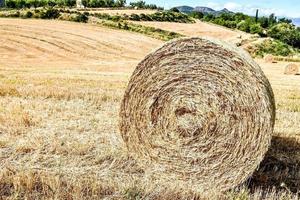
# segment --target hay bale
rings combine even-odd
[[[293,63],[289,63],[285,68],[284,73],[286,75],[297,75],[299,72],[299,66],[297,64]]]
[[[276,63],[275,57],[272,55],[269,54],[264,57],[264,61],[267,63]]]
[[[204,193],[213,190],[225,191],[242,183],[253,173],[260,163],[269,147],[275,119],[275,106],[273,94],[270,84],[260,68],[247,53],[226,43],[210,39],[192,38],[184,38],[167,43],[140,62],[136,68],[130,80],[121,105],[120,116],[120,131],[129,151],[134,155],[151,175],[165,183],[177,183],[181,186],[186,186],[190,189]]]

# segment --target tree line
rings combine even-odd
[[[8,8],[20,9],[23,8],[29,8],[48,7],[46,6],[52,7],[57,6],[61,7],[63,6],[68,7],[72,7],[76,5],[76,0],[5,0],[5,6]],[[126,5],[126,0],[82,0],[82,4],[86,7],[95,8],[101,8],[120,7],[125,7]],[[140,0],[135,2],[130,2],[129,7],[133,8],[144,9],[152,9],[163,10],[163,8],[158,6],[154,4],[148,4],[144,1]]]
[[[277,18],[274,13],[269,16],[258,17],[258,10],[255,17],[250,16],[242,13],[224,13],[217,15],[208,14],[204,14],[200,12],[193,12],[189,14],[191,17],[205,21],[210,22],[230,28],[240,30],[248,33],[257,34],[263,37],[270,37],[278,40],[292,46],[296,48],[300,48],[300,29],[296,27],[292,24],[292,20],[285,18]]]

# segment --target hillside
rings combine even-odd
[[[213,9],[208,7],[198,6],[194,8],[193,7],[185,6],[179,6],[177,7],[176,7],[180,12],[187,13],[187,14],[193,12],[200,12],[206,14],[221,15],[219,14],[226,13],[234,13],[225,8],[221,10],[217,11]]]
[[[127,71],[120,63],[127,63],[127,66],[134,66],[136,63],[136,57],[141,58],[150,50],[163,42],[149,38],[140,34],[133,34],[129,32],[120,31],[84,24],[59,21],[44,21],[38,20],[4,19],[0,19],[1,51],[0,62],[0,66],[12,66],[16,67],[23,66],[36,66],[34,65],[56,67],[77,66],[93,68],[97,66],[97,69],[109,67],[110,70],[117,71]],[[119,54],[123,54],[123,57],[120,58]]]
[[[187,36],[197,36],[210,37],[228,41],[237,44],[235,43],[240,43],[242,39],[244,40],[250,38],[252,35],[244,32],[232,30],[224,27],[209,23],[203,22],[197,19],[196,23],[192,24],[177,23],[167,22],[135,22],[133,23],[141,24],[147,26],[151,26],[157,28],[159,28],[170,31],[174,31]]]

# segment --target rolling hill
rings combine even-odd
[[[213,9],[208,7],[198,6],[194,8],[189,6],[177,6],[179,7],[175,7],[181,12],[186,13],[197,12],[201,12],[205,14],[208,14],[219,15],[223,13],[234,13],[230,11],[226,8],[225,8],[221,10],[217,11]]]

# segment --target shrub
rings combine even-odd
[[[260,24],[251,24],[250,27],[250,33],[255,34],[263,35],[263,29]]]
[[[267,54],[269,54],[277,56],[289,56],[294,54],[295,50],[290,46],[282,42],[277,40],[268,39],[260,43],[255,45],[254,49],[250,52],[253,56],[258,56],[262,57]]]
[[[115,5],[115,7],[124,7],[126,4],[126,0],[116,0]]]
[[[80,14],[76,14],[74,18],[73,17],[71,21],[77,22],[81,22],[86,23],[88,20],[88,16],[85,14],[84,14],[78,13]]]
[[[250,32],[250,24],[248,20],[245,20],[241,21],[241,22],[237,24],[237,28],[242,31],[246,32]]]
[[[196,12],[194,11],[189,14],[189,15],[194,18],[197,19],[202,19],[204,16],[205,15],[201,12]]]
[[[293,25],[285,23],[279,23],[268,30],[267,34],[271,37],[277,39],[290,45],[297,48],[300,48],[300,31],[293,26]]]
[[[55,19],[59,17],[60,15],[60,11],[56,9],[50,8],[49,9],[43,10],[40,12],[40,17],[43,19]]]
[[[34,14],[30,11],[27,11],[25,15],[26,18],[31,18],[33,15]]]
[[[131,14],[129,18],[131,20],[136,21],[140,21],[140,19],[139,15],[135,14]]]
[[[215,19],[215,16],[211,14],[208,14],[204,16],[203,20],[206,21],[211,21]]]
[[[181,12],[177,9],[179,8],[174,7],[170,9],[171,12],[175,12],[179,13]]]

